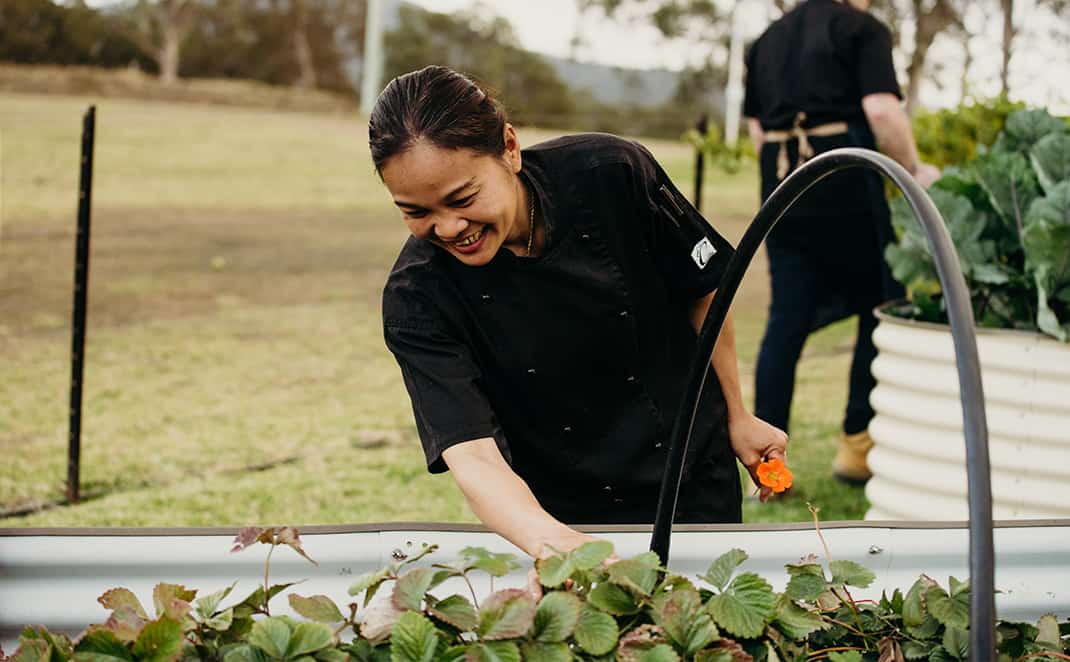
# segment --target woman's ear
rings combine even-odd
[[[504,140],[505,150],[503,154],[503,158],[509,165],[512,172],[517,173],[521,170],[522,163],[521,152],[521,148],[517,134],[514,127],[510,123],[506,123],[504,129]]]

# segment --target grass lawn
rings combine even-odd
[[[426,474],[401,376],[381,340],[379,301],[384,278],[406,234],[370,164],[362,119],[341,113],[285,112],[169,102],[99,100],[82,461],[84,503],[0,519],[0,526],[145,526],[344,523],[408,520],[474,521],[451,478]],[[0,104],[0,512],[61,501],[66,471],[71,292],[79,130],[88,98],[3,93]],[[746,521],[808,521],[807,500],[820,507],[824,520],[860,518],[866,507],[862,492],[831,481],[828,468],[843,406],[854,323],[842,323],[812,338],[799,372],[790,456],[797,484],[791,496],[768,504],[746,501]],[[757,205],[757,173],[748,168],[737,175],[709,173],[703,209],[730,239],[737,240]],[[755,263],[735,304],[741,370],[748,400],[768,296],[764,262]],[[690,191],[691,154],[682,143],[648,141],[649,145],[684,191]],[[520,137],[527,144],[553,134],[525,128]]]

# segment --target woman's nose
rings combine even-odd
[[[440,240],[447,241],[453,241],[460,238],[470,225],[468,221],[459,215],[449,214],[443,214],[437,218],[435,222],[434,233]]]

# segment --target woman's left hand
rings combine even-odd
[[[772,489],[761,485],[757,473],[760,462],[779,458],[785,462],[788,437],[785,432],[747,412],[744,412],[729,419],[729,434],[734,453],[750,474],[754,484],[760,488],[760,501],[765,502],[772,494]]]

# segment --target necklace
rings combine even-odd
[[[527,242],[526,255],[527,257],[531,257],[533,245],[534,231],[535,198],[534,193],[531,189],[528,189],[530,199],[529,212],[529,234]]]

